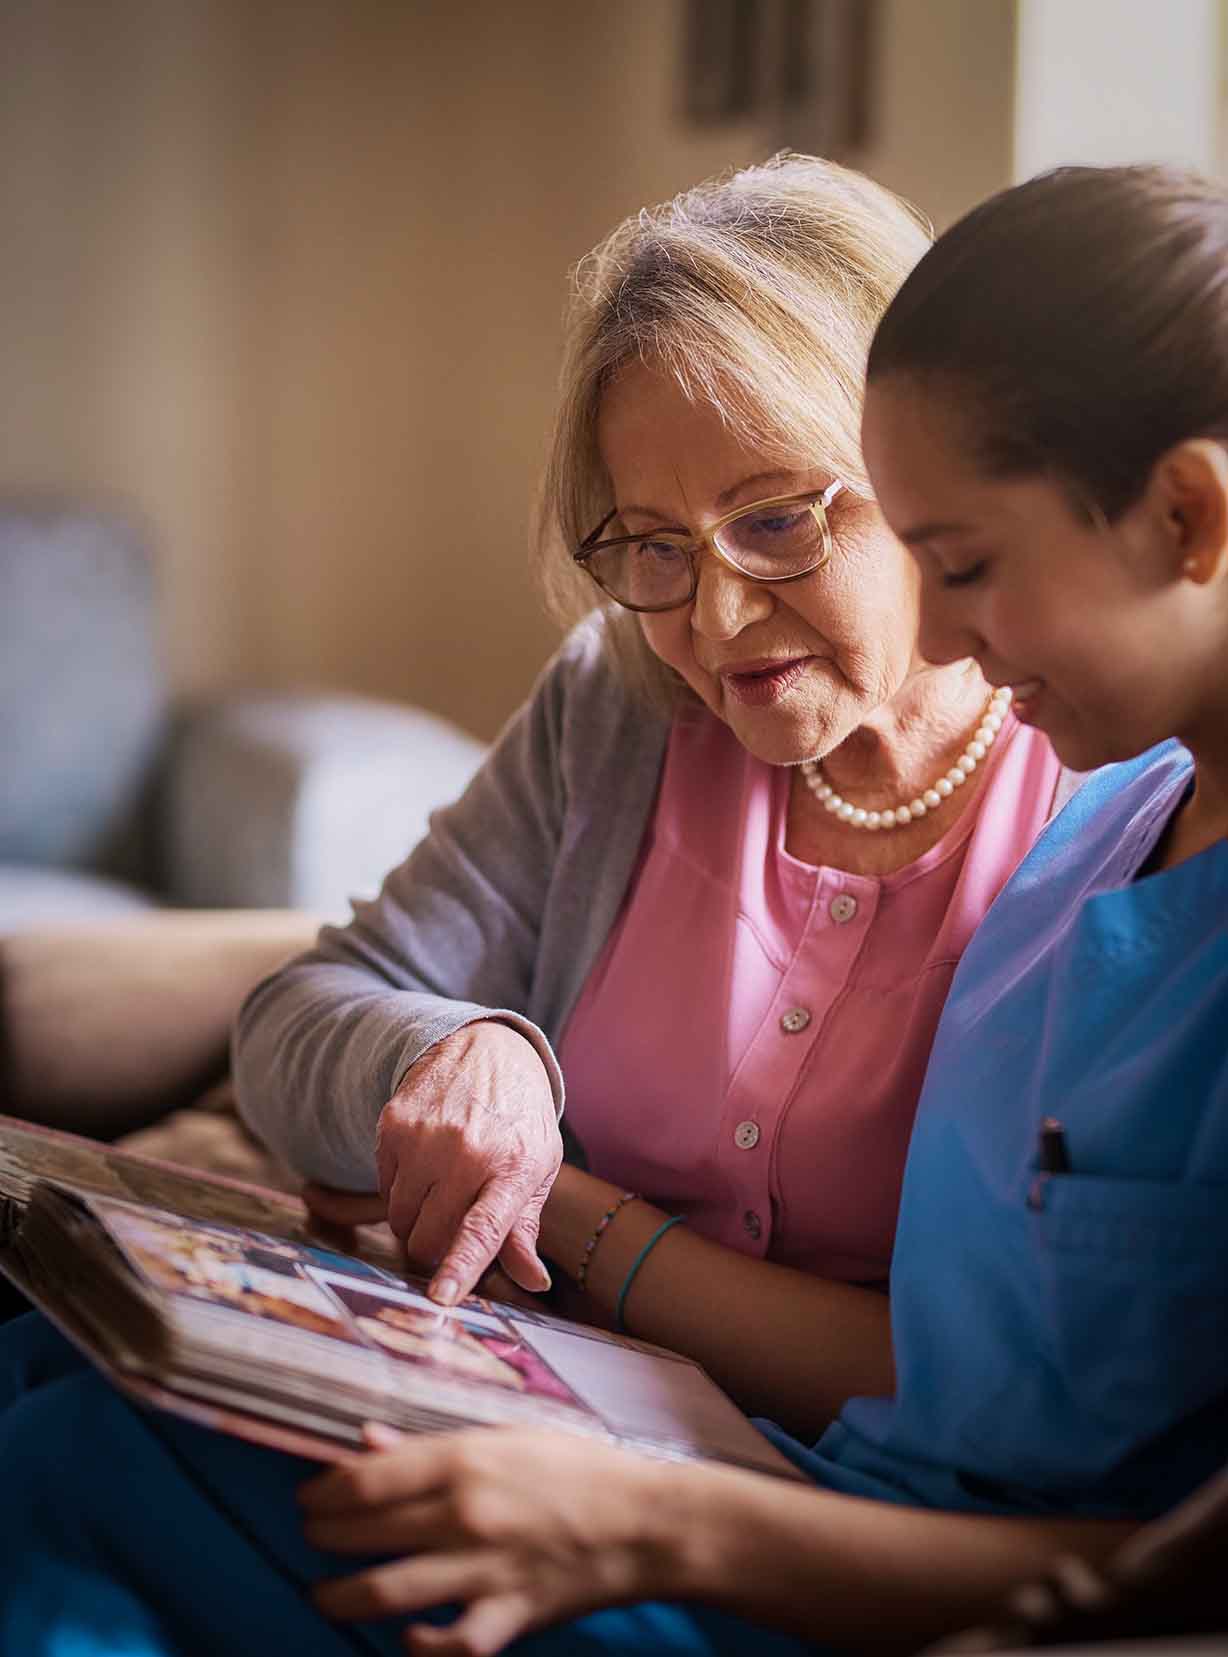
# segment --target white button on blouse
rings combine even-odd
[[[841,893],[833,899],[828,912],[833,922],[839,925],[843,925],[850,921],[856,916],[858,908],[857,900],[848,893]]]
[[[746,1150],[752,1149],[758,1144],[760,1136],[760,1129],[756,1123],[746,1119],[738,1124],[734,1133],[734,1143],[739,1149]]]
[[[811,1013],[807,1008],[798,1006],[790,1009],[782,1015],[779,1022],[782,1030],[789,1034],[798,1033],[806,1029],[811,1021]]]

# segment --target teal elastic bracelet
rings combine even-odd
[[[620,1332],[626,1332],[623,1316],[626,1299],[638,1272],[653,1249],[668,1230],[682,1222],[684,1216],[678,1215],[666,1220],[652,1235],[637,1254],[626,1275],[617,1299],[615,1313],[616,1328]]]

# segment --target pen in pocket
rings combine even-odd
[[[1038,1136],[1037,1166],[1042,1173],[1060,1174],[1070,1172],[1070,1164],[1063,1125],[1057,1118],[1045,1117],[1042,1121]]]

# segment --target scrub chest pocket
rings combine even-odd
[[[1155,1434],[1210,1404],[1223,1389],[1228,1332],[1228,1186],[1063,1173],[1041,1174],[1034,1182],[1028,1198],[1032,1243],[1054,1365],[1088,1416],[1116,1441],[1145,1425]]]

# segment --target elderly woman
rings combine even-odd
[[[535,1242],[586,1291],[591,1312],[698,1356],[743,1404],[813,1433],[852,1392],[886,1393],[893,1378],[882,1284],[890,1259],[905,1151],[935,1026],[956,964],[975,927],[1053,809],[1061,769],[1044,737],[1020,725],[971,660],[931,666],[917,653],[918,575],[870,496],[858,443],[864,357],[881,311],[927,243],[915,216],[871,181],[822,161],[789,156],[702,187],[625,223],[580,266],[544,499],[542,539],[546,579],[559,607],[600,612],[573,631],[473,783],[369,904],[250,996],[240,1020],[235,1058],[242,1108],[258,1133],[313,1182],[379,1195],[412,1257],[436,1267],[435,1298],[454,1301],[495,1257],[525,1290],[546,1286]],[[565,1081],[568,1120],[592,1171],[558,1170]],[[316,1207],[338,1219],[366,1216],[367,1206],[316,1193]]]

